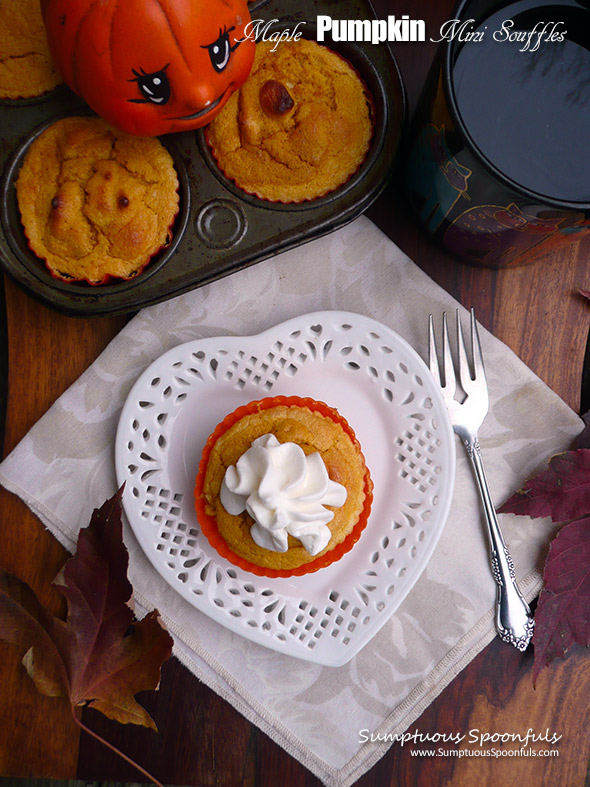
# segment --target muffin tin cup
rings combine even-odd
[[[225,172],[222,164],[218,159],[215,148],[209,137],[209,129],[207,125],[203,130],[206,147],[202,152],[212,170],[221,176],[224,182],[232,184],[236,190],[236,195],[247,195],[271,205],[283,205],[289,207],[307,205],[337,192],[339,194],[345,189],[347,185],[364,168],[365,160],[360,163],[356,169],[352,172],[337,186],[329,189],[315,197],[289,200],[273,199],[261,195],[254,190],[250,190],[241,185],[238,180]],[[354,72],[361,82],[365,93],[365,97],[369,105],[370,117],[373,122],[367,155],[371,150],[375,127],[374,120],[376,115],[373,97],[365,82],[361,73],[353,66]],[[302,31],[302,37],[315,42],[317,37],[317,29],[315,24],[308,23],[308,30]],[[279,32],[285,29],[284,25],[273,24],[268,29],[268,33]],[[341,52],[336,53],[349,65],[353,65],[350,61],[344,58]]]
[[[289,204],[265,201],[240,189],[220,171],[201,129],[159,137],[173,157],[179,180],[180,205],[170,245],[154,257],[138,277],[95,286],[80,282],[62,282],[51,276],[43,261],[30,250],[20,219],[14,184],[29,143],[48,125],[63,116],[90,114],[87,105],[64,86],[35,99],[4,101],[0,104],[3,133],[0,161],[3,173],[0,189],[0,260],[5,271],[33,296],[52,309],[74,316],[111,315],[127,313],[178,295],[337,229],[362,214],[383,190],[393,168],[405,123],[405,96],[399,70],[387,46],[361,43],[324,43],[351,63],[367,86],[373,98],[375,127],[368,155],[358,171],[339,189],[311,201]],[[299,22],[306,22],[298,28],[306,37],[314,39],[316,13],[326,10],[312,0],[301,4],[286,0],[264,6],[255,16],[274,23],[272,29],[291,29]],[[338,5],[338,18],[371,18],[375,16],[369,3],[344,2]]]
[[[85,292],[88,288],[115,292],[126,285],[134,284],[136,280],[143,280],[157,272],[169,260],[176,250],[186,230],[190,207],[190,187],[183,162],[173,143],[173,137],[160,139],[172,157],[178,178],[179,209],[170,226],[170,242],[152,254],[138,275],[125,280],[109,276],[104,283],[95,283],[75,280],[67,281],[52,273],[43,259],[39,257],[31,250],[29,242],[21,223],[20,214],[16,197],[16,183],[20,169],[31,145],[44,131],[60,118],[55,117],[35,129],[14,152],[7,164],[2,182],[0,211],[3,228],[9,228],[5,233],[6,238],[15,255],[19,257],[31,276],[38,276],[42,282],[49,276],[54,287],[68,294],[74,286]]]

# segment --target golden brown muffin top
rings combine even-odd
[[[346,182],[362,163],[368,151],[373,128],[371,99],[361,79],[350,64],[333,51],[312,41],[301,39],[282,43],[264,42],[257,44],[255,60],[249,78],[213,121],[208,130],[208,138],[221,170],[246,191],[272,201],[297,202],[313,199],[334,190]]]
[[[47,263],[51,271],[60,278],[100,283],[108,276],[131,278],[169,241],[171,225],[178,210],[178,179],[171,155],[157,139],[132,136],[116,130],[101,119],[71,117],[57,121],[45,130],[30,146],[17,180],[17,197],[23,225],[32,250]]]
[[[61,81],[52,63],[40,7],[40,0],[7,0],[0,3],[0,97],[12,99],[37,96],[57,86]]]
[[[280,405],[245,416],[221,435],[213,446],[206,469],[203,494],[207,502],[207,513],[215,519],[221,536],[234,553],[257,565],[275,569],[292,569],[309,562],[331,550],[345,539],[357,523],[365,500],[365,477],[367,472],[360,449],[339,424],[327,417],[303,407]],[[280,443],[293,442],[300,446],[306,455],[319,452],[325,464],[330,479],[344,486],[347,491],[347,499],[343,506],[334,510],[334,518],[327,524],[333,534],[326,548],[316,556],[311,556],[298,540],[289,535],[289,549],[284,554],[259,547],[250,536],[250,529],[253,522],[249,514],[231,515],[223,508],[219,496],[226,469],[237,461],[250,447],[253,441],[264,434],[273,434]]]

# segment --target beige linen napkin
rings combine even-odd
[[[274,652],[235,635],[187,603],[157,575],[129,531],[130,573],[140,614],[155,605],[175,637],[175,653],[191,670],[327,784],[344,787],[353,783],[384,754],[391,742],[366,742],[367,735],[389,737],[405,730],[453,678],[495,636],[493,618],[495,586],[490,573],[482,516],[473,478],[464,451],[458,445],[455,494],[447,524],[427,568],[399,609],[359,654],[343,667],[323,667]],[[0,466],[0,482],[21,497],[65,547],[73,549],[79,525],[88,521],[91,511],[116,491],[113,450],[119,413],[133,383],[152,360],[176,344],[199,338],[231,334],[252,336],[289,318],[312,311],[339,310],[362,313],[389,325],[425,357],[427,345],[427,315],[457,308],[456,302],[431,280],[364,216],[341,230],[170,301],[143,310],[121,332],[94,363],[31,430]],[[479,434],[494,500],[501,501],[553,453],[566,448],[582,427],[579,418],[502,343],[483,330],[481,336],[490,388],[491,410]],[[530,600],[540,589],[539,565],[549,537],[550,524],[503,515],[502,524],[525,596]]]

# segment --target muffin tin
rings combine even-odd
[[[52,309],[74,316],[110,315],[127,313],[168,299],[339,228],[365,211],[383,188],[394,165],[405,120],[405,97],[399,70],[387,46],[361,42],[347,43],[325,42],[353,64],[371,92],[374,100],[375,128],[370,150],[362,166],[340,189],[313,201],[297,204],[270,203],[242,191],[221,172],[208,147],[203,129],[159,137],[172,154],[179,177],[180,205],[172,243],[135,279],[96,286],[53,279],[43,262],[30,251],[22,226],[16,198],[15,182],[26,151],[35,137],[47,126],[62,116],[90,114],[87,105],[64,85],[37,99],[0,101],[1,132],[0,165],[3,171],[0,195],[0,260],[5,271],[33,296]],[[297,28],[307,37],[316,39],[315,21],[318,14],[326,11],[325,2],[275,0],[254,13],[254,18],[272,22],[272,29],[293,29],[298,22],[306,22]],[[361,19],[375,17],[370,2],[350,0],[337,4],[338,19]]]

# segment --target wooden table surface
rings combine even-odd
[[[544,670],[533,688],[531,649],[523,655],[496,639],[458,675],[412,727],[424,733],[480,731],[485,732],[555,732],[561,736],[558,758],[412,758],[410,746],[395,745],[357,784],[361,787],[392,785],[557,785],[575,787],[588,784],[590,741],[590,658],[583,649],[575,650],[568,659]],[[577,288],[590,289],[590,238],[583,239],[528,266],[496,271],[465,266],[431,245],[413,224],[395,182],[369,214],[412,259],[466,307],[475,306],[479,320],[511,349],[575,410],[579,410],[581,373],[590,316],[590,304],[577,294]],[[320,784],[316,778],[172,658],[164,667],[160,691],[140,697],[157,722],[160,733],[110,723],[95,711],[84,711],[84,722],[116,744],[166,784],[270,787],[280,783],[295,787]],[[82,373],[125,322],[125,318],[67,318],[44,308],[6,279],[5,286],[9,348],[8,394],[4,452],[10,451],[54,400]],[[40,696],[20,664],[22,653],[0,642],[0,776],[140,781],[136,771],[75,727],[65,702]],[[17,498],[0,489],[0,564],[27,581],[54,612],[63,612],[63,602],[51,583],[67,556],[63,549]],[[379,0],[374,3],[379,16],[407,14],[427,20],[429,32],[452,16],[453,0]],[[392,47],[400,65],[412,110],[434,52],[430,44],[396,44]]]

